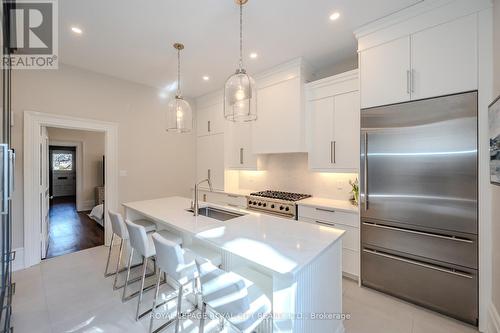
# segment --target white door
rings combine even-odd
[[[333,140],[334,118],[334,97],[329,97],[323,99],[311,101],[308,104],[311,123],[311,137],[309,159],[309,165],[311,169],[328,169],[333,167]]]
[[[360,133],[359,131],[360,117],[359,94],[357,91],[335,96],[335,105],[334,132],[334,143],[333,152],[334,168],[341,169],[357,170],[359,167],[359,161]]]
[[[40,176],[41,174],[39,195],[40,201],[40,210],[41,236],[41,258],[45,259],[49,242],[49,222],[50,224],[49,215],[50,204],[49,185],[49,140],[46,126],[41,128],[40,149],[40,163],[41,169]]]
[[[431,28],[412,35],[411,41],[412,57],[412,72],[413,78],[412,99],[420,99],[474,90],[478,88],[478,55],[477,16],[474,14],[454,21]]]
[[[365,108],[409,101],[411,96],[409,84],[410,72],[410,37],[404,37],[360,52],[360,70],[361,104],[362,108]]]

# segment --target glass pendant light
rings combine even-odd
[[[180,67],[180,51],[184,49],[184,45],[180,43],[176,43],[172,46],[178,51],[178,68],[177,75],[178,73],[177,84],[177,91],[175,97],[168,103],[167,108],[166,130],[170,132],[184,133],[188,133],[192,131],[193,125],[192,109],[187,101],[183,99],[181,94]]]
[[[252,77],[249,76],[243,66],[243,5],[247,3],[248,0],[234,0],[240,7],[240,50],[239,67],[233,75],[229,77],[225,84],[224,95],[224,117],[228,120],[236,122],[240,122],[253,121],[257,119],[257,112],[256,97],[255,82]]]

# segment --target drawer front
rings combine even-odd
[[[362,241],[364,245],[406,253],[443,262],[475,269],[478,269],[477,238],[473,235],[469,238],[456,238],[449,236],[438,235],[390,226],[363,222],[362,225]]]
[[[347,249],[343,249],[342,260],[343,260],[342,265],[342,271],[351,275],[355,276],[359,276],[359,253],[358,251],[354,251]]]
[[[247,202],[246,197],[242,196],[235,195],[231,194],[224,194],[227,205],[236,207],[241,208],[246,208],[247,206]]]
[[[359,251],[359,229],[351,226],[338,223],[334,223],[317,220],[306,218],[299,218],[300,221],[311,223],[323,226],[330,227],[346,231],[342,240],[343,248],[352,250],[353,251]]]
[[[453,271],[437,266],[430,265],[379,252],[363,249],[362,254],[362,285],[375,289],[412,302],[461,320],[476,325],[478,316],[478,280],[477,271],[465,269],[463,272]]]
[[[329,222],[338,223],[355,227],[359,227],[359,218],[357,214],[353,213],[349,213],[338,211],[334,209],[327,209],[319,207],[303,206],[299,204],[298,211],[299,217],[309,218],[315,220],[320,220]]]

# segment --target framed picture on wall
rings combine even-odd
[[[500,95],[489,105],[489,120],[490,156],[490,183],[500,186]]]

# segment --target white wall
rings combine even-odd
[[[492,288],[492,293],[493,303],[498,311],[500,312],[500,186],[492,186],[492,257],[493,265]],[[494,5],[494,97],[500,95],[500,0],[495,0]]]
[[[13,248],[23,247],[23,110],[37,111],[114,122],[118,124],[118,169],[126,171],[127,175],[119,177],[118,186],[119,191],[118,198],[119,202],[160,197],[170,195],[190,195],[189,189],[193,182],[195,170],[195,146],[194,135],[167,133],[164,129],[164,112],[167,101],[158,99],[158,91],[152,88],[64,65],[60,65],[59,70],[25,70],[15,71],[13,75],[13,109],[14,125],[12,133],[13,146],[16,150],[18,158],[16,168],[16,189],[13,205]]]
[[[349,184],[349,180],[353,180],[357,178],[357,174],[333,173],[324,173],[312,172],[308,170],[308,162],[306,153],[298,153],[294,154],[284,154],[268,155],[268,161],[266,171],[239,171],[239,189],[259,191],[268,189],[295,192],[309,194],[319,197],[343,200],[349,199],[351,188]]]
[[[82,157],[83,163],[81,172],[82,176],[82,195],[78,199],[82,206],[82,210],[89,210],[94,206],[95,200],[95,186],[102,186],[102,159],[105,150],[104,143],[105,137],[104,132],[97,132],[78,130],[55,128],[48,127],[48,132],[49,140],[52,145],[52,141],[67,142],[82,142]]]

